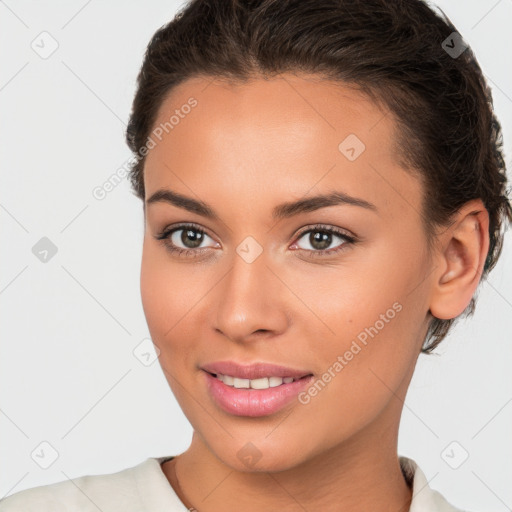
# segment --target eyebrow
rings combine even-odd
[[[272,212],[272,219],[282,219],[292,217],[299,214],[313,211],[330,206],[341,205],[349,205],[361,207],[378,213],[377,207],[373,204],[363,199],[351,196],[341,191],[334,191],[328,194],[318,195],[302,199],[296,201],[283,203],[275,207]],[[147,205],[159,202],[165,202],[188,211],[213,220],[219,220],[218,214],[207,203],[183,195],[169,189],[159,189],[146,200]]]

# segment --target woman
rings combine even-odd
[[[420,352],[429,353],[443,340],[457,318],[472,313],[478,284],[496,264],[501,250],[503,220],[512,220],[512,208],[505,193],[506,179],[499,126],[482,73],[472,53],[451,24],[419,0],[346,2],[331,0],[195,0],[153,36],[144,58],[127,133],[127,143],[136,156],[130,180],[144,207],[145,231],[140,287],[145,315],[166,379],[195,432],[190,447],[180,455],[155,458],[115,474],[88,476],[20,492],[0,502],[0,510],[196,510],[200,511],[327,510],[455,511],[459,510],[431,487],[414,460],[397,455],[398,429],[405,396]]]

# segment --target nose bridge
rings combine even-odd
[[[231,268],[223,279],[223,284],[220,288],[217,304],[216,323],[215,327],[226,336],[234,341],[242,341],[246,340],[258,331],[264,331],[276,334],[286,328],[287,320],[285,312],[286,308],[280,302],[283,297],[280,282],[268,267],[269,263],[266,252],[260,250],[259,255],[253,241],[247,239],[237,247],[237,252],[233,255]]]

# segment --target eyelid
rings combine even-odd
[[[358,237],[346,230],[336,226],[319,223],[303,227],[295,236],[291,246],[296,245],[298,240],[308,233],[313,231],[326,232],[342,238],[344,242],[334,248],[318,250],[305,249],[298,247],[294,250],[308,253],[314,257],[322,257],[333,256],[347,248],[346,246],[350,246],[358,242]],[[199,232],[209,237],[218,244],[214,237],[209,234],[207,229],[200,225],[193,222],[183,222],[167,226],[154,237],[158,240],[162,241],[169,251],[182,256],[189,255],[193,257],[202,254],[208,249],[215,248],[211,246],[194,248],[190,249],[177,246],[171,242],[171,235],[178,231],[189,229]]]
[[[291,246],[297,246],[300,239],[309,232],[325,232],[342,239],[344,242],[332,248],[319,250],[304,249],[298,246],[295,250],[305,252],[307,253],[309,258],[325,258],[337,256],[357,243],[359,240],[355,235],[342,228],[331,225],[321,224],[315,224],[304,228],[297,234]]]
[[[343,236],[350,239],[356,239],[357,237],[353,234],[347,230],[331,225],[325,224],[319,223],[321,224],[315,224],[305,227],[300,230],[296,236],[298,238],[311,231],[320,231],[324,230],[330,232]]]
[[[190,229],[203,234],[211,238],[217,245],[218,243],[214,237],[210,235],[206,229],[199,225],[193,222],[183,222],[180,223],[169,225],[165,227],[154,235],[153,235],[156,240],[162,243],[169,252],[182,257],[188,256],[193,257],[201,255],[207,250],[216,247],[209,246],[192,249],[176,246],[171,240],[172,235],[176,232],[182,231]]]
[[[200,225],[193,222],[185,222],[181,223],[173,224],[167,226],[160,231],[156,236],[170,235],[172,233],[177,231],[184,230],[191,228],[198,232],[203,233],[209,237],[213,240],[215,240],[215,237],[211,235],[207,229]]]

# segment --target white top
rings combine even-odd
[[[116,473],[86,476],[20,491],[0,500],[0,512],[76,512],[80,511],[125,512],[188,512],[187,507],[182,503],[167,479],[161,467],[162,463],[173,458],[173,456],[147,458],[144,462]],[[400,466],[407,481],[412,483],[413,496],[409,512],[464,512],[452,505],[437,491],[430,488],[424,474],[414,460],[399,455]]]

